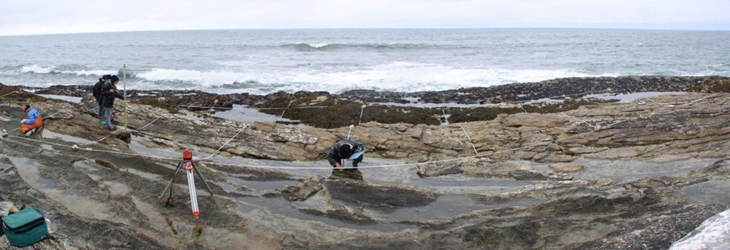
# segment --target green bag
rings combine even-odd
[[[31,205],[16,213],[1,218],[2,228],[10,244],[16,247],[24,247],[41,241],[48,238],[49,234],[44,216]]]

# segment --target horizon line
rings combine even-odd
[[[254,31],[298,30],[488,30],[492,29],[496,30],[519,29],[525,30],[532,29],[539,29],[546,30],[550,29],[563,30],[626,30],[649,31],[705,31],[728,32],[730,28],[726,29],[712,29],[714,28],[702,29],[666,28],[632,28],[592,27],[485,27],[477,28],[473,27],[469,28],[408,28],[391,27],[387,28],[220,28],[198,29],[171,29],[149,30],[131,30],[109,31],[74,32],[67,32],[51,33],[4,35],[0,34],[0,37],[44,36],[49,35],[70,35],[93,34],[131,33],[142,32],[159,32],[182,31],[243,31],[247,30]]]

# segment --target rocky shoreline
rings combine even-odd
[[[684,92],[730,92],[730,80],[725,77],[676,77],[654,76],[634,76],[630,77],[565,78],[533,83],[517,83],[490,87],[462,89],[446,91],[404,93],[357,90],[336,94],[321,92],[276,93],[267,95],[233,94],[220,95],[195,91],[129,91],[128,95],[131,100],[177,112],[181,109],[196,111],[220,111],[232,109],[236,104],[261,109],[261,112],[300,122],[310,126],[322,128],[334,128],[362,123],[373,122],[393,124],[398,123],[437,125],[445,121],[442,116],[449,115],[447,122],[453,123],[492,120],[500,114],[513,114],[523,112],[546,113],[556,113],[575,109],[588,103],[598,105],[611,101],[586,97],[592,94],[612,93],[661,92],[679,91]],[[46,89],[32,89],[39,94],[49,94],[82,97],[90,93],[89,86],[54,86]],[[551,100],[561,100],[560,103],[525,103],[529,101]],[[423,107],[418,104],[445,104],[441,107]],[[447,104],[466,104],[474,106],[458,107]],[[395,106],[389,104],[408,104],[411,106]]]
[[[181,90],[182,91],[156,90],[145,91],[131,90],[127,92],[130,99],[143,99],[149,96],[162,97],[174,100],[181,99],[188,95],[195,95],[196,99],[181,103],[186,105],[208,107],[213,106],[230,107],[234,104],[243,105],[259,105],[283,96],[289,96],[295,98],[303,98],[313,96],[327,96],[333,98],[345,100],[358,100],[373,103],[410,103],[414,102],[439,104],[444,103],[471,104],[504,103],[514,103],[551,98],[562,99],[566,97],[581,97],[585,95],[607,93],[668,92],[676,91],[689,92],[727,92],[730,88],[730,81],[727,77],[715,76],[624,76],[620,77],[584,77],[562,78],[530,83],[516,83],[486,87],[467,88],[442,91],[408,92],[398,92],[367,90],[352,90],[337,94],[325,92],[308,92],[304,91],[293,93],[281,92],[267,95],[237,94],[225,94],[221,95],[199,91]],[[50,94],[82,97],[90,92],[90,86],[68,85],[58,85],[47,88],[41,88],[23,87],[36,91],[40,94]],[[215,99],[219,99],[219,103],[214,103]]]
[[[128,106],[130,131],[105,132],[93,115],[94,103],[86,97],[80,105],[23,92],[8,94],[21,88],[0,85],[0,112],[0,126],[10,131],[23,116],[20,106],[29,100],[48,117],[43,134],[26,141],[15,132],[0,140],[0,197],[21,204],[35,205],[58,225],[57,240],[36,245],[40,249],[242,249],[375,249],[383,248],[416,249],[667,249],[710,217],[730,208],[730,196],[718,191],[730,177],[730,164],[727,160],[730,147],[730,94],[726,92],[727,77],[666,77],[660,84],[629,90],[690,92],[645,98],[645,105],[576,97],[553,106],[504,104],[494,115],[455,122],[459,109],[448,109],[451,124],[423,122],[404,123],[397,119],[381,122],[393,109],[408,114],[420,113],[417,107],[367,106],[375,115],[350,130],[349,123],[331,123],[314,128],[272,123],[245,123],[219,118],[209,113],[177,108],[177,104],[207,104],[204,98],[217,98],[223,107],[234,98],[207,94],[194,98],[174,95],[132,98]],[[200,162],[217,195],[211,197],[200,191],[201,220],[195,221],[190,214],[186,193],[175,191],[178,205],[166,209],[156,199],[173,172],[180,150],[189,147]],[[367,153],[362,170],[330,171],[322,159],[326,149],[349,134],[366,145]],[[335,96],[324,93],[277,94],[246,105],[275,108],[289,103],[298,107],[335,105],[361,111],[361,104],[352,96]],[[290,109],[292,118],[304,120],[311,116],[328,119],[327,109]],[[567,85],[562,89],[544,90],[537,99],[556,93],[567,95],[582,87]],[[496,94],[500,88],[521,89],[515,86],[474,90],[474,96]],[[623,78],[606,80],[632,87],[639,82]],[[525,97],[506,93],[498,92],[510,102]],[[175,179],[177,190],[185,190],[185,177]],[[66,94],[70,92],[40,90],[36,93]],[[492,100],[465,96],[465,102]],[[433,108],[427,117],[438,116],[442,111]],[[644,83],[659,77],[639,77]],[[367,104],[376,99],[357,97]],[[256,99],[239,95],[241,102]],[[10,248],[1,239],[0,248]],[[616,84],[603,87],[619,90]],[[368,168],[389,165],[397,167]]]

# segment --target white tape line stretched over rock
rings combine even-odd
[[[0,95],[0,98],[14,94],[20,92],[18,91],[14,91],[3,95]]]
[[[590,127],[595,127],[595,126],[579,118],[571,116],[568,115],[563,112],[560,113],[564,116],[565,116],[569,118],[573,118],[577,119],[581,122],[589,126]]]
[[[225,142],[225,143],[218,148],[215,153],[212,154],[208,157],[203,159],[208,160],[215,156],[219,154],[223,147],[224,147],[240,134],[246,128],[244,125],[244,127],[238,130],[236,134]],[[287,107],[282,113],[280,117],[275,120],[274,124],[280,120],[284,115],[293,102],[291,100]]]
[[[130,130],[133,132],[141,131],[142,130],[147,127],[161,118],[162,117],[159,117],[157,118],[143,126],[138,129]],[[96,141],[98,143],[108,138],[114,134],[110,134]]]
[[[218,155],[222,148],[224,147],[240,134],[243,130],[247,128],[248,127],[244,127],[240,129],[239,129],[235,135],[229,139],[222,145],[217,149],[215,153],[210,155],[209,157],[203,159],[207,160],[210,159],[215,156]]]
[[[59,111],[50,115],[50,116],[45,117],[45,116],[41,119],[44,120],[45,120],[50,118],[56,115],[57,114],[58,114],[65,111],[66,110],[62,110],[60,111]],[[19,127],[9,131],[8,134],[13,132],[16,131],[17,131],[21,128]],[[88,109],[88,110],[81,112],[84,113],[89,111],[92,109]]]
[[[361,124],[362,118],[364,113],[364,109],[366,106],[367,105],[362,105],[361,108],[361,112],[359,117],[358,126]]]
[[[290,103],[288,105],[283,111],[281,115],[275,122],[275,124],[278,120],[282,119],[287,110],[292,106],[290,105],[294,102],[292,101],[290,101]]]
[[[474,158],[484,157],[495,154],[513,151],[540,146],[547,145],[550,143],[544,142],[545,143],[540,143],[512,149],[502,150],[491,152],[486,153],[479,155],[445,159],[443,160],[438,160],[423,162],[419,162],[396,164],[381,165],[365,166],[360,166],[356,169],[372,169],[387,168],[402,167],[441,163],[461,161]],[[207,162],[207,164],[212,165],[224,166],[241,167],[257,168],[266,169],[279,169],[302,170],[332,170],[332,167],[305,167],[283,166],[252,166],[232,164],[221,163],[215,162]]]
[[[685,106],[689,106],[693,105],[693,104],[704,100],[707,99],[714,97],[720,94],[721,93],[717,93],[706,97],[701,98],[691,102],[681,105],[679,105],[680,107]]]
[[[173,158],[163,157],[151,155],[144,155],[136,153],[128,153],[116,151],[107,150],[91,149],[83,149],[75,147],[80,150],[91,152],[98,152],[130,156],[134,156],[150,158],[162,160],[175,160],[179,161],[179,158]],[[57,143],[50,142],[34,139],[24,137],[20,136],[14,136],[10,135],[9,138],[12,138],[24,140],[36,142],[42,144],[44,144],[56,146],[70,148],[74,149],[73,145],[68,145]],[[16,141],[15,141],[15,143],[21,143]],[[24,144],[27,145],[29,144]]]
[[[475,146],[466,130],[461,124],[462,123],[457,124],[459,125],[469,141],[469,142],[475,153],[475,155],[477,155],[478,156],[479,154],[475,147]]]
[[[368,169],[387,168],[413,166],[438,163],[461,161],[474,158],[483,157],[495,154],[523,149],[550,144],[546,142],[530,145],[511,149],[490,152],[480,155],[461,157],[423,162],[406,163],[385,165],[363,166],[358,167],[358,169]],[[160,160],[179,161],[179,158],[174,158],[151,155],[146,155],[134,153],[128,153],[108,150],[90,149],[92,148],[80,149],[75,145],[68,145],[17,136],[8,136],[12,138],[31,141],[49,145],[63,147],[90,152],[97,152],[121,155],[142,157]],[[206,159],[204,159],[199,162],[204,162],[210,165],[229,166],[247,168],[270,169],[310,170],[330,170],[334,168],[330,167],[306,167],[284,166],[271,166],[231,164],[215,162]],[[17,141],[8,140],[12,142],[23,144]],[[7,140],[9,139],[3,138],[1,140]],[[24,144],[28,146],[33,146],[28,144]]]
[[[522,147],[485,153],[486,154],[478,154],[474,156],[463,157],[441,160],[424,162],[408,163],[388,165],[364,166],[358,167],[358,169],[367,169],[412,166],[436,163],[451,162],[491,155],[499,153],[513,151],[526,148],[539,146],[549,144],[545,142]],[[303,167],[281,166],[257,166],[220,163],[210,161],[210,158],[214,157],[218,152],[246,128],[244,127],[219,148],[216,153],[202,160],[201,162],[207,162],[212,165],[256,168],[269,169],[293,169],[298,170],[333,169],[330,167]],[[135,156],[163,160],[167,160],[176,161],[180,159],[176,158],[170,158],[151,155],[146,155],[113,151],[105,150],[96,150],[93,149],[85,151],[97,152],[101,152],[122,155]],[[11,136],[9,137],[20,139],[38,142],[40,143],[64,147],[73,148],[72,146],[38,140],[16,136]],[[686,104],[690,105],[699,101],[709,98],[713,96],[708,96]],[[675,113],[673,112],[669,112],[665,114]]]

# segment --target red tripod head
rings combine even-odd
[[[183,160],[192,160],[192,154],[188,149],[185,149],[184,153],[183,151]]]

